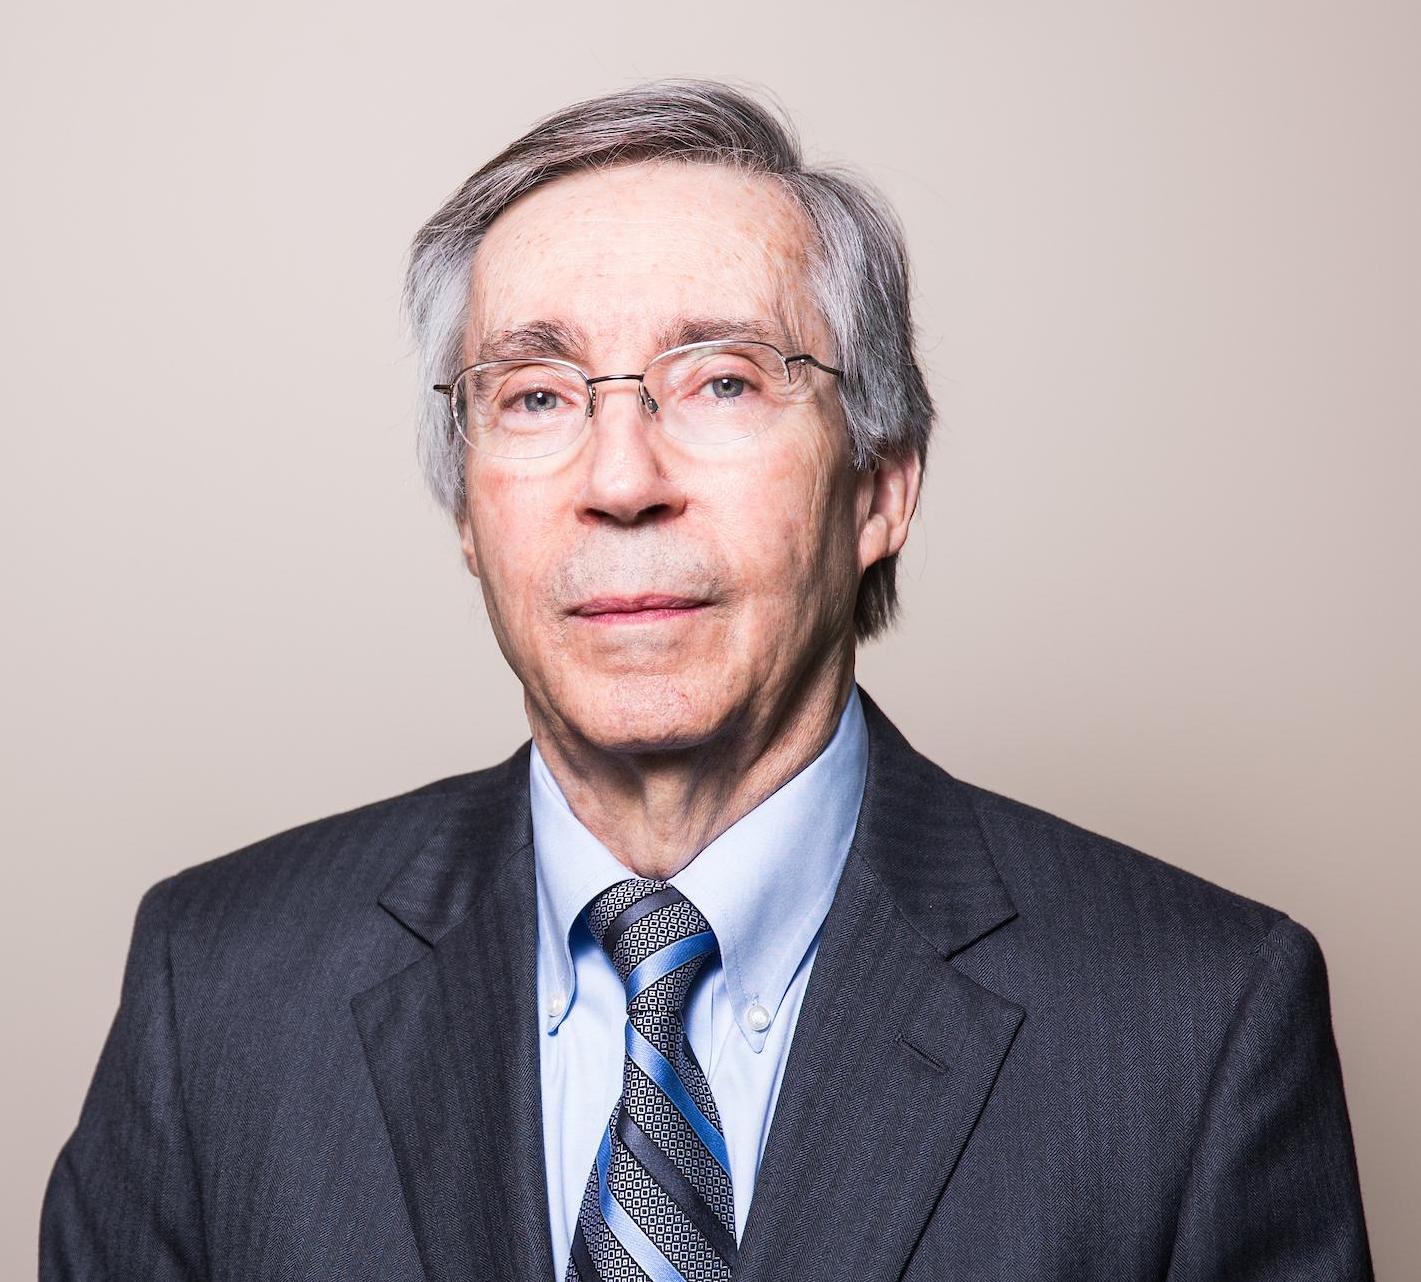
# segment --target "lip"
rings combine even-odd
[[[692,615],[709,604],[706,600],[672,594],[650,593],[628,596],[603,596],[580,603],[570,611],[570,615],[601,623],[628,623],[680,618]]]

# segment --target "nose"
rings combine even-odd
[[[602,382],[597,389],[597,402],[585,462],[586,471],[577,498],[578,515],[585,519],[631,526],[674,516],[685,508],[685,496],[677,479],[665,466],[663,436],[650,422],[642,405],[641,384],[634,380]]]

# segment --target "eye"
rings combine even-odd
[[[557,392],[544,388],[536,388],[522,391],[518,397],[518,404],[522,410],[531,414],[545,413],[558,408],[561,397]]]
[[[713,378],[708,385],[711,389],[714,396],[719,399],[729,399],[741,396],[746,390],[746,380],[735,376],[726,375]]]

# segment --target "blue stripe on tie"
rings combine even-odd
[[[688,961],[713,951],[716,946],[714,932],[705,931],[671,943],[645,959],[629,975],[626,986],[629,1002],[635,999],[647,988]]]
[[[600,1204],[603,1216],[610,1230],[643,1272],[655,1282],[686,1282],[685,1278],[643,1231],[612,1195],[608,1183],[608,1171],[611,1155],[611,1123],[602,1134],[597,1155]]]
[[[626,1053],[668,1097],[694,1129],[712,1156],[726,1173],[730,1176],[730,1162],[724,1136],[704,1115],[689,1094],[684,1084],[672,1065],[628,1020],[626,1027]]]

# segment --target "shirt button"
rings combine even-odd
[[[749,1007],[746,1013],[746,1020],[752,1030],[758,1032],[764,1031],[769,1025],[771,1021],[770,1012],[762,1005],[757,1003]]]
[[[548,1015],[552,1018],[556,1018],[562,1014],[565,1008],[565,997],[561,994],[557,994],[550,998],[548,1005]]]

